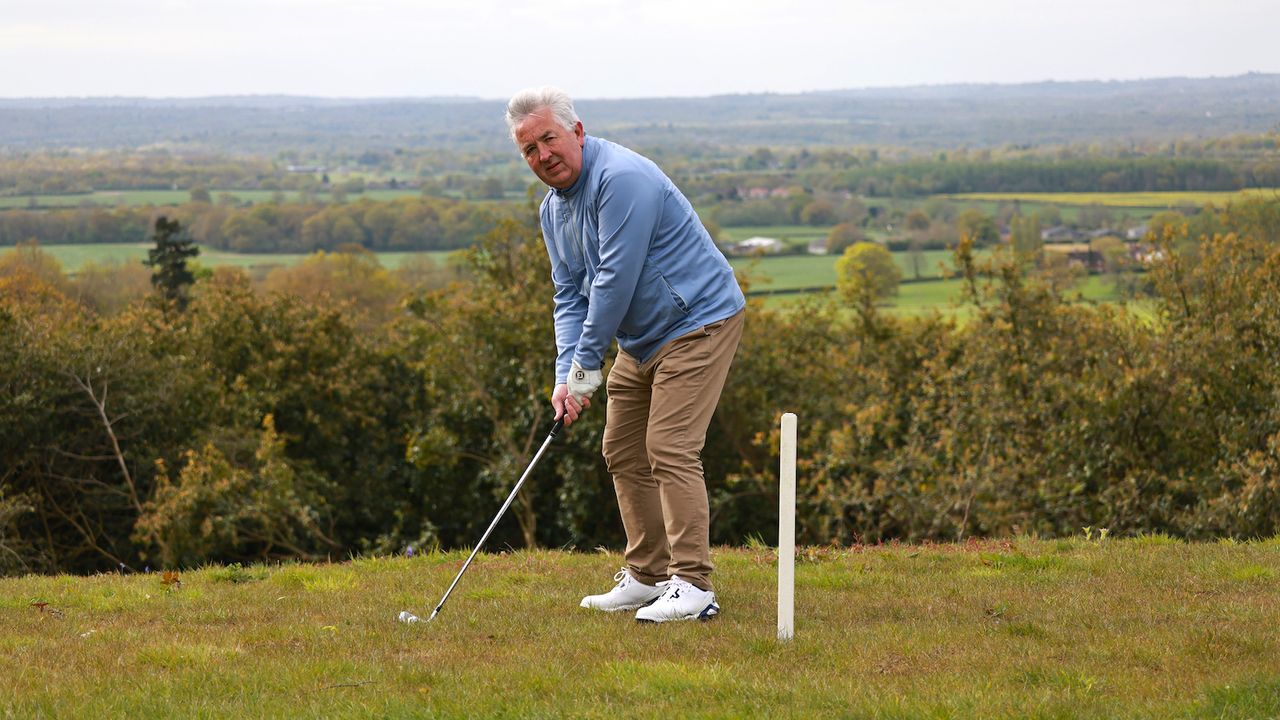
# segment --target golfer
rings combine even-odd
[[[620,145],[587,135],[568,95],[560,89],[545,87],[519,91],[508,103],[506,118],[513,140],[534,174],[551,188],[540,206],[541,226],[552,269],[557,360],[552,407],[568,426],[590,407],[590,399],[603,380],[604,357],[615,337],[620,347],[610,372],[603,454],[613,480],[627,540],[624,568],[614,577],[618,584],[606,593],[582,598],[581,607],[610,611],[636,610],[636,620],[654,622],[711,618],[720,612],[711,581],[708,499],[700,456],[707,431],[743,330],[745,299],[730,268],[686,198],[652,161]]]

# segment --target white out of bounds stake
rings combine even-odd
[[[779,507],[778,574],[778,617],[777,636],[779,641],[788,641],[794,637],[794,586],[795,540],[796,478],[796,440],[797,416],[793,413],[784,413],[781,419]]]

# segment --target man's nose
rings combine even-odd
[[[539,161],[545,162],[549,160],[552,156],[552,152],[548,145],[539,145]]]

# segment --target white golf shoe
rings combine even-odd
[[[636,614],[636,621],[654,623],[683,620],[708,620],[719,614],[720,610],[714,592],[702,590],[674,575],[669,581],[657,583],[663,590],[662,595],[650,604],[639,609]]]
[[[640,608],[656,599],[663,594],[663,588],[647,585],[635,579],[624,566],[613,578],[618,584],[606,594],[585,596],[580,603],[581,607],[613,612]]]

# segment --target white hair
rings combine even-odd
[[[522,90],[514,95],[508,103],[506,113],[506,121],[512,140],[516,143],[515,128],[529,116],[545,108],[551,111],[555,120],[567,130],[572,132],[580,121],[570,97],[565,91],[553,86],[542,86]]]

